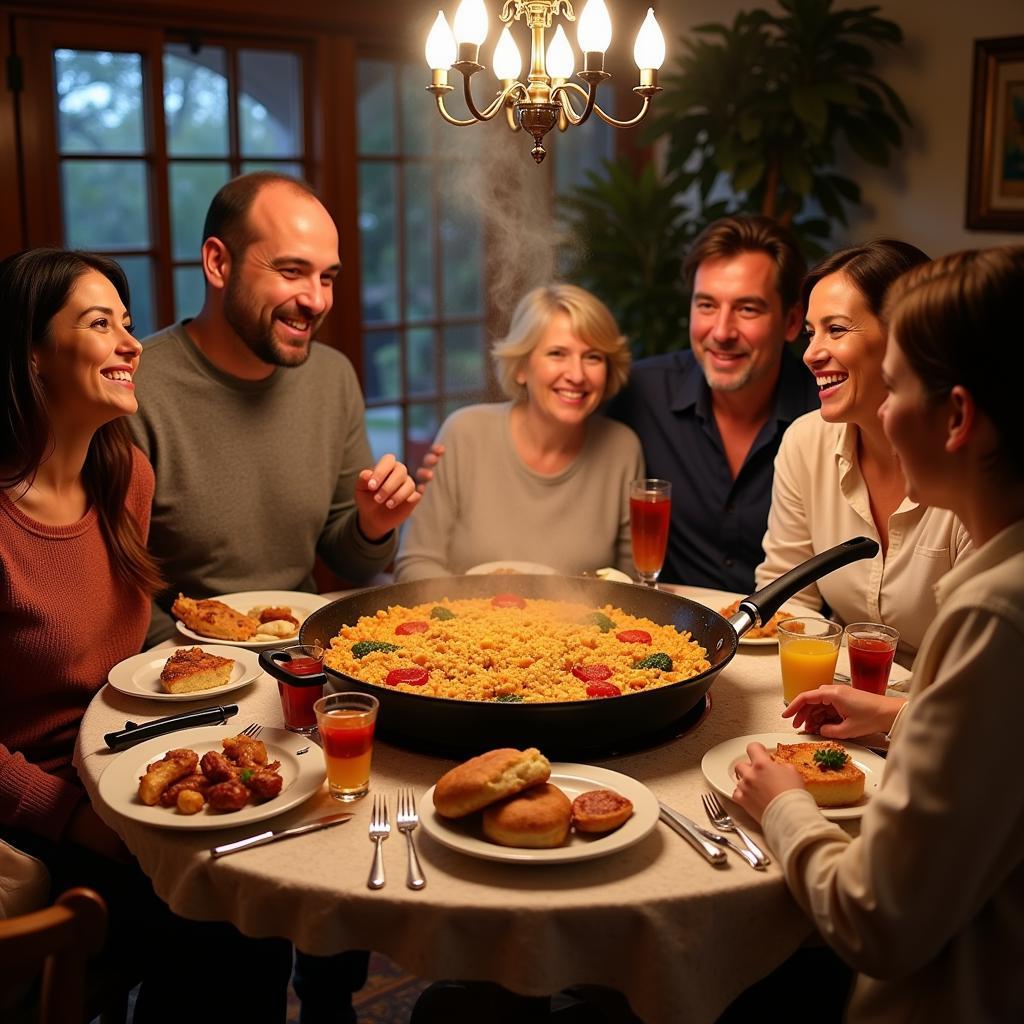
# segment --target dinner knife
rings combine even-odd
[[[207,725],[225,724],[232,716],[238,713],[238,705],[232,704],[221,706],[213,706],[176,714],[141,724],[126,722],[124,729],[106,734],[103,739],[109,749],[119,751],[152,738],[174,731]]]
[[[212,858],[217,858],[244,849],[268,844],[289,837],[312,832],[346,822],[352,818],[353,814],[348,812],[333,814],[305,824],[276,831],[269,831],[231,843],[225,844],[212,848],[210,852]]]
[[[719,866],[726,863],[726,852],[707,840],[701,835],[696,824],[684,816],[679,814],[659,800],[659,817],[672,829],[685,839],[712,864]]]

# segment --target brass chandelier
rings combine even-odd
[[[493,70],[500,84],[497,94],[482,111],[472,97],[471,78],[485,67],[479,62],[480,48],[487,36],[488,18],[484,0],[462,0],[454,17],[454,33],[440,10],[426,41],[426,57],[433,79],[426,89],[434,95],[440,115],[451,125],[466,126],[488,121],[504,110],[511,130],[524,130],[533,137],[532,157],[538,164],[545,158],[544,137],[556,124],[560,130],[586,122],[593,112],[610,125],[623,128],[637,124],[647,115],[652,97],[661,90],[656,78],[665,56],[664,37],[650,8],[634,44],[634,58],[639,70],[639,84],[632,89],[643,99],[639,112],[627,121],[611,117],[595,102],[599,85],[612,76],[604,70],[605,53],[611,42],[611,23],[604,0],[588,0],[577,22],[577,39],[583,55],[583,68],[576,76],[586,84],[586,89],[570,81],[576,61],[563,26],[558,24],[549,46],[545,50],[545,33],[555,17],[577,21],[571,0],[504,0],[500,17],[504,25],[493,54]],[[531,61],[527,84],[520,82],[521,57],[509,29],[511,22],[522,19],[531,30]],[[465,100],[471,119],[454,118],[445,107],[444,96],[454,88],[447,81],[452,66],[462,74]],[[582,110],[577,111],[570,96],[574,93],[583,100]]]

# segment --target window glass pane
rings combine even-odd
[[[399,314],[396,221],[396,170],[394,166],[375,162],[360,165],[359,217],[361,248],[363,319],[367,322],[396,320]]]
[[[404,456],[408,467],[412,473],[420,466],[438,431],[438,421],[435,403],[415,403],[409,406]]]
[[[117,261],[124,270],[129,283],[130,299],[130,312],[132,319],[134,336],[141,340],[152,333],[159,326],[154,321],[153,280],[151,258],[143,256],[116,256]]]
[[[401,67],[402,137],[402,151],[409,155],[427,155],[436,143],[437,130],[445,124],[437,111],[434,99],[425,89],[430,80],[430,71],[425,64],[406,64]],[[449,73],[449,82],[459,85],[459,74],[453,71]],[[446,98],[446,108],[450,104]]]
[[[435,332],[434,328],[410,328],[406,334],[406,380],[408,393],[413,395],[434,394],[437,389],[436,379]]]
[[[397,406],[384,406],[367,409],[365,419],[368,438],[373,456],[376,460],[388,453],[395,453],[401,460],[404,455],[402,448],[402,423],[401,408]]]
[[[220,47],[204,47],[194,54],[186,44],[167,44],[164,50],[164,106],[168,155],[173,156],[227,156],[229,152],[229,126],[225,50]]]
[[[405,317],[412,320],[430,317],[435,313],[434,290],[433,170],[430,165],[408,164],[405,172],[404,193],[405,297]]]
[[[175,321],[178,321],[196,316],[202,307],[205,295],[205,280],[201,267],[197,266],[175,267],[173,272]]]
[[[364,394],[368,400],[379,399],[391,399],[400,397],[399,366],[399,341],[397,333],[389,331],[381,332],[365,332],[363,343],[363,379]]]
[[[58,49],[54,53],[54,68],[58,105],[58,134],[61,153],[144,153],[145,145],[141,54]]]
[[[482,234],[474,203],[459,202],[458,197],[450,193],[443,193],[442,198],[441,236],[443,251],[443,309],[445,316],[481,314],[483,299],[481,281],[483,258]]]
[[[301,180],[305,180],[305,172],[302,164],[297,162],[260,160],[258,161],[244,161],[241,165],[241,173],[245,174],[256,171],[271,171],[292,176]]]
[[[454,391],[482,390],[485,384],[484,363],[482,344],[482,326],[477,324],[446,327],[444,334],[445,386],[447,390]]]
[[[203,240],[201,236],[207,210],[215,192],[231,177],[228,163],[173,163],[169,164],[169,182],[172,230],[172,250],[174,259],[198,259]]]
[[[395,125],[395,65],[390,62],[371,60],[359,60],[357,78],[359,92],[357,108],[358,124],[358,147],[360,154],[393,154],[396,150]]]
[[[65,160],[62,164],[62,195],[64,211],[65,241],[69,247],[101,250],[148,247],[150,240],[146,164],[142,161]]]
[[[300,59],[296,53],[259,50],[240,50],[238,55],[240,87],[239,111],[240,147],[243,156],[268,156],[293,157],[301,155],[303,143],[303,109]]]

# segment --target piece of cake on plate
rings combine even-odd
[[[160,675],[161,684],[167,693],[177,694],[206,690],[228,684],[236,661],[205,652],[197,647],[178,649],[168,658]]]

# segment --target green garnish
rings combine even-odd
[[[814,762],[824,771],[840,771],[849,760],[849,754],[839,746],[825,746],[816,750],[813,756]]]
[[[351,649],[352,653],[355,658],[360,659],[374,652],[392,652],[400,649],[398,645],[388,643],[379,641],[360,641],[354,644]]]
[[[239,777],[241,782],[244,784],[248,783],[255,773],[254,773],[253,769],[247,768],[241,772]]]
[[[523,698],[517,694],[511,693],[509,694],[503,694],[494,698],[494,702],[511,703],[519,703],[523,702]]]
[[[441,606],[436,606],[430,610],[430,618],[438,620],[450,620],[456,618],[456,615],[448,608]]]
[[[608,632],[615,628],[615,624],[609,617],[598,611],[586,614],[579,620],[579,624],[584,625],[593,625],[598,627],[603,633]]]
[[[669,655],[663,652],[657,652],[646,657],[634,666],[638,669],[656,669],[665,672],[673,670],[673,663]]]

